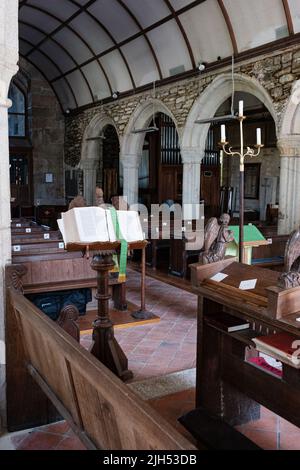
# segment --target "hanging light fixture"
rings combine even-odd
[[[146,133],[151,133],[159,131],[158,127],[155,124],[155,105],[156,91],[155,80],[153,83],[153,113],[152,111],[153,116],[152,120],[154,124],[151,126],[144,128],[138,129],[134,129],[132,132],[132,134]]]
[[[232,56],[232,87],[231,108],[231,114],[222,116],[213,117],[211,118],[199,119],[194,122],[197,124],[212,124],[221,122],[225,122],[234,120],[238,120],[238,116],[234,113],[234,108],[235,88],[234,67],[234,56]]]

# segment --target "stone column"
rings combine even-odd
[[[300,226],[300,136],[296,136],[290,135],[278,140],[278,146],[281,156],[280,184],[279,207],[279,219],[278,234],[289,234],[294,230]]]
[[[86,159],[81,162],[80,166],[83,171],[83,179],[84,197],[88,205],[90,206],[94,205],[97,175],[97,171],[99,160],[98,158],[96,159]]]
[[[138,178],[139,168],[141,160],[141,155],[120,155],[120,161],[122,165],[123,169],[123,195],[129,205],[136,204],[138,203]]]
[[[10,224],[11,220],[10,205],[10,186],[9,163],[8,122],[8,109],[12,103],[7,99],[9,86],[12,76],[15,75],[18,69],[17,65],[18,57],[18,0],[2,0],[0,3],[0,143],[1,141],[0,150],[0,435],[5,426],[6,406],[5,371],[5,332],[4,328],[5,322],[5,300],[4,277],[5,265],[11,261],[11,237]]]
[[[200,203],[200,193],[201,171],[201,162],[203,154],[200,149],[194,148],[183,148],[181,151],[183,166],[183,203],[184,217],[188,219],[194,218],[198,218],[198,214],[190,210],[191,205],[195,205]]]

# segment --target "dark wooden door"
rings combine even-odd
[[[11,202],[13,207],[24,207],[32,205],[32,162],[31,153],[29,150],[19,151],[10,151],[10,174],[11,196]]]
[[[203,199],[205,203],[205,213],[206,217],[219,216],[220,196],[220,165],[211,165],[207,166],[202,164],[201,171],[201,199]]]

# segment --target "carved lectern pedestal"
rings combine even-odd
[[[109,300],[111,297],[109,293],[109,271],[113,270],[114,264],[111,252],[101,252],[94,255],[91,266],[97,273],[97,293],[95,297],[98,303],[98,314],[96,319],[93,324],[93,343],[90,352],[121,379],[124,381],[134,378],[132,372],[128,370],[128,361],[126,356],[114,336],[113,324],[109,315]]]
[[[89,252],[94,253],[91,265],[92,269],[97,272],[97,290],[96,299],[98,304],[97,317],[93,323],[93,343],[90,352],[108,368],[122,380],[125,381],[130,379],[134,376],[128,368],[128,359],[114,336],[114,327],[109,314],[109,301],[111,297],[109,291],[109,272],[113,269],[114,265],[112,255],[120,249],[120,241],[115,242],[100,242],[87,245],[83,243],[77,243],[67,244],[67,251],[81,251],[83,255],[89,257]],[[128,249],[133,249],[144,250],[147,244],[147,240],[128,243]]]

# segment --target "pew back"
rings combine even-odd
[[[181,435],[147,404],[143,401],[115,376],[102,364],[65,332],[30,303],[23,295],[9,288],[9,300],[23,345],[25,355],[24,361],[30,374],[84,443],[89,448],[113,450],[136,450],[140,449],[149,450],[173,450],[194,449],[193,445]]]

